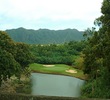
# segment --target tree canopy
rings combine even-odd
[[[82,91],[83,96],[85,96],[95,98],[110,98],[110,66],[110,0],[103,0],[102,6],[101,8],[102,16],[97,19],[97,25],[100,25],[99,31],[92,31],[92,36],[87,39],[88,44],[84,51],[84,65],[85,65],[84,69],[84,73],[89,75],[89,79]]]
[[[85,46],[85,43],[83,41],[77,42],[79,41],[71,41],[68,43],[61,44],[55,45],[57,44],[43,45],[30,45],[31,51],[33,54],[35,58],[35,62],[37,63],[52,64],[56,64],[60,63],[61,64],[65,64],[72,65],[74,63],[76,56],[79,56],[81,51],[82,51]]]
[[[28,64],[32,62],[31,61],[32,56],[27,45],[22,43],[16,43],[8,36],[6,32],[0,31],[0,78],[2,74],[4,78],[5,79],[8,74],[9,77],[14,74],[16,75],[16,74],[18,75],[23,68],[24,70],[25,66],[26,68]]]

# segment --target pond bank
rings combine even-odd
[[[34,64],[30,64],[29,67],[30,68],[32,72],[37,73],[35,72],[39,73],[52,74],[58,75],[62,75],[74,77],[84,80],[88,79],[87,78],[87,76],[83,74],[83,71],[81,70],[76,69],[71,66],[70,66],[63,64],[54,64],[54,66],[49,66],[48,64],[48,67],[43,65],[43,64],[32,63]],[[71,73],[70,70],[73,71],[75,72],[73,73]]]
[[[55,72],[54,73],[52,72],[53,73],[49,72],[35,71],[32,71],[32,73],[37,73],[46,74],[55,75],[59,75],[72,77],[73,77],[75,76],[73,76],[64,74],[63,74]],[[77,78],[81,80],[86,80],[86,78],[76,77],[74,78]]]
[[[50,96],[38,96],[23,94],[19,94],[5,93],[0,93],[0,100],[110,100],[110,99],[93,99],[85,98],[87,99],[82,98],[68,97],[64,97]]]

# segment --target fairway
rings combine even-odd
[[[65,75],[71,76],[82,79],[86,79],[85,74],[84,76],[83,71],[76,69],[71,66],[70,66],[63,64],[56,64],[48,65],[42,64],[32,63],[34,64],[30,64],[29,67],[30,68],[32,72],[36,72],[45,73],[52,74]]]

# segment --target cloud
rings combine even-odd
[[[51,24],[54,23],[60,27],[59,23],[62,25],[63,22],[63,26],[61,26],[62,27],[67,27],[72,26],[72,22],[74,22],[73,27],[76,22],[77,25],[77,21],[79,20],[81,25],[82,22],[88,23],[88,27],[89,25],[89,23],[93,23],[94,20],[101,15],[100,10],[102,0],[0,0],[0,22],[2,23],[1,27],[5,29],[9,26],[13,28],[18,26],[29,27],[31,28],[32,25],[32,28],[36,26],[40,26],[38,27],[41,28],[43,27],[43,25],[47,27],[47,28],[52,27],[54,28],[54,24],[53,26],[49,24]],[[49,23],[48,24],[48,26],[44,24]],[[40,27],[41,25],[42,27]]]

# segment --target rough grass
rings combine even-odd
[[[50,67],[46,67],[42,65],[44,64],[40,64],[34,63],[32,64],[30,64],[29,67],[30,68],[32,72],[37,72],[46,73],[50,74],[48,73],[52,74],[65,75],[76,77],[82,79],[86,79],[86,77],[83,73],[83,71],[79,70],[67,65],[63,64],[53,64],[56,66]],[[76,73],[70,73],[65,71],[70,69],[72,70],[76,70],[78,72]]]

